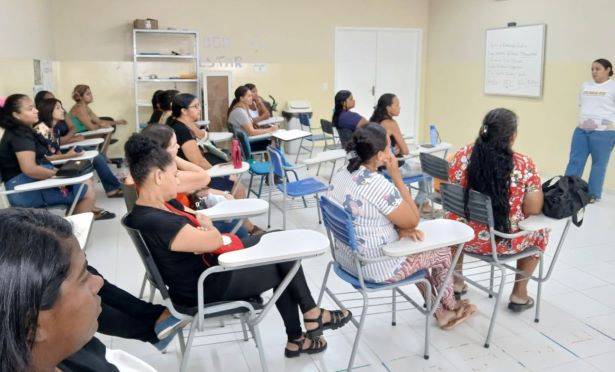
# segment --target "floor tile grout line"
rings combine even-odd
[[[615,337],[611,336],[608,334],[602,331],[587,323],[583,323],[587,326],[592,329],[608,338],[613,341],[615,341]]]
[[[548,339],[562,348],[567,351],[574,356],[579,359],[583,359],[582,358],[571,350],[566,347],[557,341],[553,338],[549,336],[544,333],[539,331],[539,333]]]

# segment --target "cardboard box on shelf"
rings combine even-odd
[[[133,23],[133,27],[136,29],[158,29],[158,20],[154,19],[146,18],[148,19],[135,19]]]

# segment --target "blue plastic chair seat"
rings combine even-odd
[[[358,278],[344,270],[339,264],[335,263],[334,266],[334,271],[341,279],[350,284],[356,289],[362,288]],[[396,285],[401,285],[405,282],[409,282],[424,278],[427,275],[426,270],[421,270],[398,282],[394,283]],[[376,289],[388,286],[393,283],[377,283],[365,281],[364,282],[365,287],[371,289]]]
[[[321,134],[317,135],[312,135],[304,138],[307,140],[310,141],[323,141],[325,140],[325,136]]]
[[[270,171],[270,163],[268,162],[255,162],[250,165],[250,171],[255,174],[260,175],[264,175],[269,173]]]
[[[298,181],[290,182],[286,184],[287,188],[287,194],[291,197],[298,197],[311,194],[319,193],[327,190],[328,186],[322,182],[312,177],[309,177]],[[284,193],[283,184],[277,184],[277,188]]]

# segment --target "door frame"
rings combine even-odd
[[[232,83],[232,71],[228,70],[216,70],[202,69],[201,73],[203,84],[202,83],[203,108],[203,112],[204,120],[209,121],[208,112],[207,93],[207,77],[214,76],[222,76],[227,77],[228,85],[228,98],[230,103],[232,101],[231,97],[233,96]]]
[[[336,78],[335,73],[337,62],[337,31],[380,31],[407,32],[409,31],[418,33],[418,41],[417,66],[416,77],[417,85],[415,89],[415,105],[416,107],[414,133],[413,134],[415,142],[418,142],[418,132],[421,125],[420,121],[421,103],[422,72],[423,56],[423,30],[419,28],[397,28],[375,27],[335,27],[334,34],[334,48],[333,52],[334,58],[334,64],[333,68],[334,72],[334,85],[335,93],[341,89],[337,85],[337,76]]]

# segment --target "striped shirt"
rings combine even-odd
[[[341,168],[332,179],[327,197],[342,206],[352,217],[357,240],[358,251],[364,258],[378,258],[384,255],[382,248],[386,244],[396,241],[399,237],[394,225],[386,216],[396,209],[402,202],[401,195],[394,185],[377,172],[373,172],[362,166],[352,174],[345,168]],[[361,266],[363,276],[366,281],[379,283],[384,282],[391,278],[406,259],[406,257],[400,257]],[[359,275],[353,262],[350,248],[342,243],[336,242],[334,253],[336,261],[347,271],[354,275]]]

